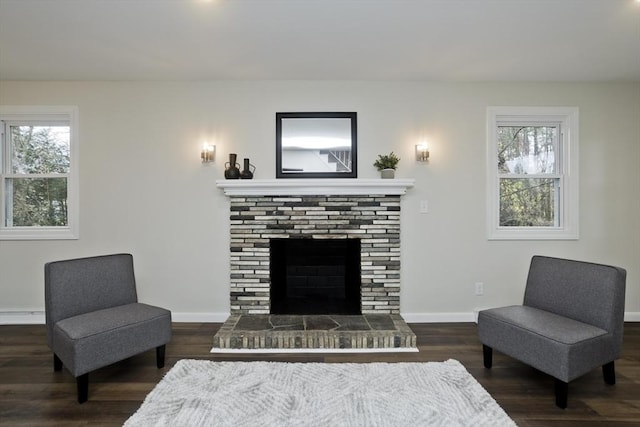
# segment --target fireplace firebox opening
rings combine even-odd
[[[361,314],[361,246],[360,239],[324,239],[302,238],[286,238],[282,239],[270,239],[271,314],[335,314],[354,315]]]

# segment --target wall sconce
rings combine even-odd
[[[422,144],[415,145],[415,148],[416,160],[420,162],[427,162],[429,158],[429,152],[428,147],[426,143],[420,143]]]
[[[205,143],[202,148],[201,155],[201,159],[202,163],[206,163],[213,162],[215,157],[215,145],[213,145]]]

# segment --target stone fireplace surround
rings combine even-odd
[[[400,197],[408,187],[414,185],[412,180],[398,180],[390,185],[384,180],[361,180],[361,187],[356,180],[296,180],[275,180],[270,188],[261,187],[250,181],[217,181],[219,185],[230,198],[230,314],[270,314],[270,285],[269,242],[271,238],[361,239],[361,308],[363,314],[398,314],[400,309]]]
[[[230,318],[220,331],[230,331],[234,328],[228,321],[243,323],[242,317],[255,316],[266,319],[270,312],[270,239],[289,238],[334,239],[361,239],[361,311],[364,316],[380,315],[390,317],[392,323],[412,334],[400,316],[400,198],[413,184],[414,180],[306,179],[282,179],[278,180],[221,180],[216,183],[230,199]],[[213,341],[223,347],[223,343],[246,341],[246,337],[219,337]],[[395,338],[396,346],[399,341],[412,343],[412,339],[404,336],[400,339]]]

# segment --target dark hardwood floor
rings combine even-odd
[[[81,405],[77,403],[75,381],[67,371],[54,372],[51,353],[46,345],[44,325],[0,326],[0,426],[43,426],[120,425],[137,410],[144,398],[178,360],[185,358],[219,360],[271,360],[295,362],[363,362],[440,361],[452,358],[459,360],[520,426],[640,426],[640,323],[626,323],[622,358],[616,362],[617,385],[606,386],[599,368],[569,384],[569,407],[565,411],[555,407],[552,378],[495,351],[492,370],[483,369],[481,345],[478,340],[475,324],[410,324],[418,339],[420,353],[369,354],[264,355],[260,356],[211,354],[212,337],[221,324],[175,323],[173,339],[167,348],[167,362],[165,368],[158,370],[155,366],[155,352],[151,351],[91,373],[89,387],[89,401]]]

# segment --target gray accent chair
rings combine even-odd
[[[53,350],[54,371],[60,371],[64,365],[77,380],[78,403],[84,403],[88,397],[88,373],[100,368],[155,348],[158,369],[164,367],[165,345],[171,340],[171,311],[138,302],[133,265],[132,254],[113,254],[107,255],[50,262],[45,265],[45,305],[47,344]]]
[[[615,384],[614,362],[620,355],[622,347],[625,295],[626,270],[618,267],[550,257],[534,256],[531,261],[525,292],[523,305],[510,306],[479,311],[478,328],[479,339],[483,345],[484,366],[490,369],[492,365],[492,348],[521,361],[555,378],[555,390],[556,406],[566,408],[569,382],[602,365],[605,384]]]

